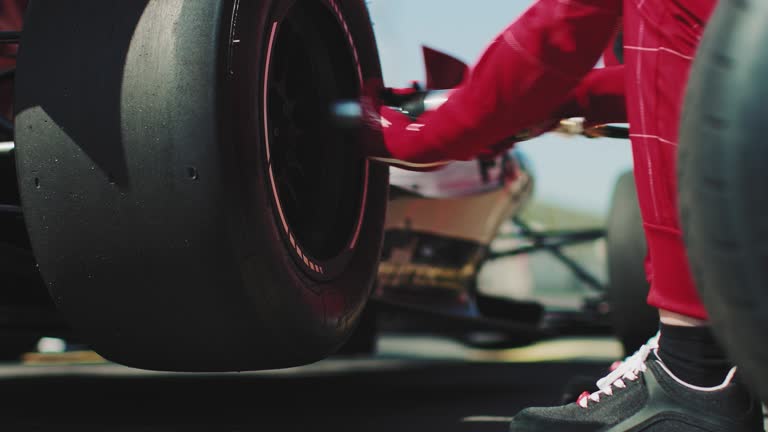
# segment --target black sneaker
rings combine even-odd
[[[674,376],[656,355],[658,338],[653,338],[635,354],[627,359],[615,370],[598,382],[598,391],[594,393],[583,393],[576,403],[550,408],[528,408],[517,414],[510,425],[510,432],[748,432],[764,432],[761,404],[736,377],[736,368],[732,369],[722,384],[711,388],[696,387],[686,383]]]

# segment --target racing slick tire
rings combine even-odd
[[[85,342],[108,360],[143,369],[178,371],[231,371],[275,369],[311,363],[334,353],[354,330],[370,294],[380,255],[388,187],[388,168],[370,163],[358,152],[360,132],[332,129],[326,116],[333,100],[358,98],[370,82],[381,83],[380,64],[370,18],[363,0],[207,0],[68,1],[38,0],[30,4],[19,53],[16,92],[16,114],[19,181],[25,218],[40,270],[55,303]]]
[[[363,312],[355,330],[350,336],[342,347],[337,350],[336,355],[346,357],[357,357],[370,356],[376,354],[378,348],[379,330],[379,314],[373,301],[371,301]]]
[[[759,391],[763,400],[768,400],[768,345],[764,342],[768,328],[768,268],[766,264],[768,239],[768,149],[765,144],[768,128],[764,103],[768,98],[768,52],[764,49],[768,43],[768,3],[759,1],[720,2],[705,32],[691,72],[683,111],[679,148],[678,183],[681,223],[692,273],[716,335],[745,375],[745,381]]]
[[[610,309],[610,317],[614,333],[621,342],[626,354],[632,354],[658,331],[658,312],[647,304],[649,285],[645,272],[644,265],[647,249],[633,173],[631,170],[621,174],[614,187],[607,223],[606,233],[608,280],[606,287],[606,296]]]

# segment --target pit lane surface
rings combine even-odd
[[[217,432],[274,431],[505,431],[510,417],[524,406],[553,404],[558,401],[566,380],[575,374],[601,375],[617,352],[612,341],[569,341],[514,350],[490,351],[468,350],[450,342],[433,338],[410,338],[386,337],[381,339],[379,355],[365,358],[333,358],[305,367],[269,372],[221,374],[175,374],[141,371],[107,363],[63,364],[53,355],[53,362],[38,358],[27,364],[0,365],[0,431],[91,431],[108,432],[213,431]]]

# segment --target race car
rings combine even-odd
[[[9,221],[1,243],[19,263],[3,270],[3,280],[39,297],[31,305],[56,314],[39,314],[72,330],[74,335],[107,359],[136,368],[177,371],[232,371],[282,368],[315,362],[346,347],[371,302],[422,309],[508,331],[526,341],[588,326],[611,332],[608,303],[604,286],[558,250],[560,246],[602,238],[604,229],[573,232],[537,232],[518,218],[534,184],[522,154],[513,150],[480,160],[445,167],[431,179],[452,177],[462,184],[445,197],[445,188],[414,190],[412,179],[382,163],[363,157],[358,140],[370,137],[368,128],[339,126],[338,101],[361,100],[365,89],[383,86],[375,38],[364,0],[272,0],[263,2],[154,0],[124,2],[35,0],[26,9],[23,32],[0,33],[3,42],[20,46],[15,76],[13,139],[3,146],[5,188],[0,210]],[[499,226],[510,218],[533,245],[504,252],[515,255],[541,249],[553,253],[601,294],[574,315],[545,315],[536,304],[508,304],[477,295],[471,288],[479,264],[491,256],[489,246]],[[432,83],[394,99],[392,107],[414,115],[451,83],[445,71],[431,68]],[[562,130],[595,136],[622,132],[608,127],[583,129],[578,121],[568,120]],[[644,278],[637,284],[621,284],[613,299],[625,298],[630,286],[642,295]],[[438,296],[413,297],[421,288],[437,289]],[[646,327],[632,324],[622,336],[643,333]],[[632,256],[641,270],[643,249]],[[438,53],[438,61],[457,63]]]

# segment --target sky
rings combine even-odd
[[[450,54],[472,65],[490,41],[531,4],[532,0],[368,0],[382,63],[385,84],[389,86],[407,86],[412,80],[424,81],[425,74],[421,54],[421,46],[426,45]],[[535,172],[537,184],[535,194],[538,200],[601,215],[607,214],[614,183],[623,172],[633,168],[629,140],[571,138],[548,134],[533,140],[517,144],[528,156]]]

